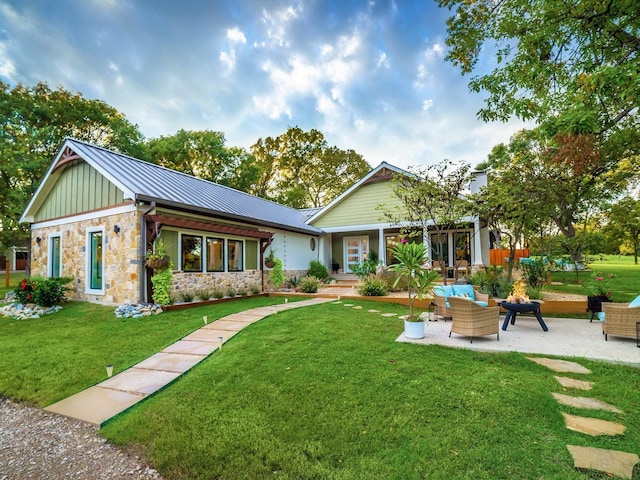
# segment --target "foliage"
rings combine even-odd
[[[519,267],[523,274],[524,279],[533,294],[532,296],[536,298],[540,298],[541,292],[550,282],[551,274],[550,276],[551,268],[554,264],[551,262],[546,262],[542,259],[536,259],[530,258],[525,262],[520,262]]]
[[[182,290],[180,293],[180,297],[183,303],[190,303],[194,301],[195,295],[194,291],[188,290]]]
[[[596,273],[594,272],[592,276],[588,280],[583,283],[583,285],[587,292],[587,295],[594,296],[605,296],[610,297],[611,293],[611,289],[610,284],[613,277],[611,273],[606,274],[600,271]]]
[[[237,293],[236,289],[232,287],[228,287],[225,292],[225,296],[228,297],[232,298],[236,296],[237,294]]]
[[[608,214],[609,223],[608,228],[609,232],[620,240],[629,242],[631,246],[634,257],[634,263],[638,265],[638,258],[640,251],[640,200],[628,196],[621,199],[615,204],[611,208]]]
[[[258,196],[271,199],[294,208],[317,207],[324,206],[346,190],[371,169],[362,156],[351,150],[344,151],[328,145],[322,133],[314,129],[306,132],[298,127],[289,127],[286,132],[274,138],[259,139],[251,148],[261,176],[249,192]]]
[[[356,276],[362,280],[366,279],[368,276],[376,274],[377,268],[381,263],[378,259],[370,258],[363,261],[364,262],[359,262],[351,266],[351,270]]]
[[[213,293],[213,297],[216,299],[220,299],[224,298],[224,293],[222,290],[218,289],[214,289]]]
[[[317,293],[321,282],[319,278],[309,275],[307,275],[301,279],[300,286],[302,292],[307,293]]]
[[[310,264],[307,274],[314,277],[319,278],[317,279],[323,280],[329,276],[329,273],[327,267],[319,261],[313,260]]]
[[[290,288],[294,289],[297,288],[300,284],[301,279],[296,276],[292,276],[288,278],[287,282]]]
[[[532,120],[554,134],[558,132],[596,134],[601,145],[607,144],[615,163],[639,153],[640,118],[636,115],[640,90],[637,74],[640,68],[640,19],[637,2],[630,0],[583,0],[579,2],[508,0],[497,3],[492,0],[438,0],[439,5],[456,11],[447,21],[448,31],[447,44],[450,48],[446,58],[459,67],[464,75],[475,71],[483,52],[494,53],[496,66],[493,71],[475,76],[470,81],[471,91],[487,91],[486,106],[478,112],[484,121],[506,120],[513,115],[525,120]]]
[[[409,314],[406,320],[413,321],[418,320],[418,316],[414,315],[414,302],[415,298],[422,299],[424,295],[430,293],[433,287],[433,283],[439,275],[436,271],[425,268],[424,264],[426,260],[427,248],[423,243],[409,243],[406,239],[402,239],[402,241],[393,247],[393,256],[399,262],[391,267],[399,276],[396,280],[394,285],[397,285],[401,278],[405,279],[408,286]]]
[[[257,285],[252,285],[250,288],[250,290],[251,294],[256,295],[260,293],[261,291],[260,287]]]
[[[145,262],[147,266],[155,270],[159,270],[164,269],[169,267],[170,260],[166,253],[166,249],[164,243],[160,240],[156,240],[153,245],[153,249],[147,250],[145,257]]]
[[[270,265],[275,263],[275,253],[274,249],[270,248],[267,256],[265,256],[264,260],[265,264],[266,264]]]
[[[173,275],[171,267],[171,264],[166,268],[154,271],[154,275],[151,277],[152,289],[152,296],[154,303],[164,306],[172,303],[170,293],[173,281]]]
[[[462,194],[466,189],[471,179],[469,174],[470,166],[466,164],[457,165],[449,161],[444,161],[438,164],[429,166],[425,169],[415,169],[411,175],[397,175],[394,180],[393,190],[395,195],[401,202],[401,208],[392,208],[381,207],[384,215],[391,224],[401,226],[403,233],[409,236],[414,235],[421,235],[425,232],[432,231],[432,247],[435,258],[442,263],[446,253],[444,249],[448,231],[463,223],[464,217],[470,213],[470,205]],[[446,285],[446,276],[443,280]]]
[[[276,288],[277,289],[281,288],[284,283],[285,279],[282,267],[283,267],[282,260],[278,258],[274,258],[274,266],[271,272],[271,281]]]
[[[64,285],[70,282],[72,278],[36,278],[26,279],[25,277],[14,291],[13,301],[16,303],[25,304],[32,303],[44,307],[50,307],[58,304],[65,300],[68,289]]]
[[[30,87],[19,84],[14,87],[0,81],[0,188],[0,195],[4,200],[0,205],[0,244],[6,246],[29,246],[28,225],[17,223],[27,204],[38,187],[49,165],[67,136],[142,158],[146,156],[142,142],[143,138],[137,127],[126,120],[123,114],[99,100],[88,100],[81,95],[60,88],[53,90],[43,83]]]
[[[362,279],[362,283],[358,287],[358,293],[363,296],[386,296],[389,291],[389,285],[387,281],[384,277],[372,274],[367,276]]]

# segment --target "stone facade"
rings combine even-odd
[[[61,276],[72,278],[72,282],[67,285],[71,290],[67,293],[67,298],[109,304],[138,303],[140,294],[139,286],[140,266],[140,213],[134,211],[78,221],[71,221],[65,224],[32,229],[32,257],[31,264],[32,276],[47,277],[49,257],[49,237],[53,234],[60,234],[62,251]],[[87,229],[93,227],[104,227],[104,295],[88,294],[86,290],[86,265]],[[120,228],[119,234],[113,231],[116,225]],[[40,244],[35,240],[41,238]]]
[[[212,297],[216,289],[226,296],[232,290],[236,292],[243,290],[247,293],[251,293],[255,288],[262,292],[261,274],[260,270],[248,270],[240,272],[191,273],[177,272],[173,272],[173,283],[170,295],[177,301],[181,301],[180,295],[184,292],[197,296],[199,291],[206,290]]]

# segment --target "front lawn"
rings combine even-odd
[[[593,438],[565,429],[561,411],[582,415],[586,412],[557,405],[550,392],[563,392],[552,372],[515,353],[496,354],[396,343],[402,328],[401,320],[366,312],[371,308],[404,313],[407,308],[371,302],[356,302],[364,308],[360,311],[335,303],[290,311],[264,319],[230,340],[225,346],[167,389],[109,422],[102,433],[113,442],[141,449],[162,473],[172,479],[248,478],[325,479],[401,478],[406,479],[566,479],[607,478],[602,473],[589,476],[575,470],[566,444],[611,448],[637,453],[640,442],[640,418],[637,392],[640,385],[639,369],[579,360],[594,372],[589,377],[595,388],[586,394],[617,405],[625,414],[590,411],[585,415],[621,422],[629,428],[626,435],[613,439]]]

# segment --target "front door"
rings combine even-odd
[[[368,258],[368,236],[363,236],[359,237],[344,237],[344,250],[345,254],[344,263],[345,267],[343,272],[347,273],[352,273],[352,268],[359,264],[360,264]]]

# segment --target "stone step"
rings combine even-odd
[[[614,406],[597,399],[588,397],[576,397],[552,392],[552,394],[560,404],[578,408],[603,410],[618,413],[623,413],[621,410]]]
[[[632,478],[634,465],[639,461],[638,455],[619,451],[589,447],[566,445],[573,458],[574,462],[574,468],[597,470],[628,479]]]
[[[613,422],[594,418],[584,417],[568,414],[563,412],[562,414],[565,420],[565,424],[568,429],[593,436],[608,435],[613,436],[625,434],[626,426]]]

